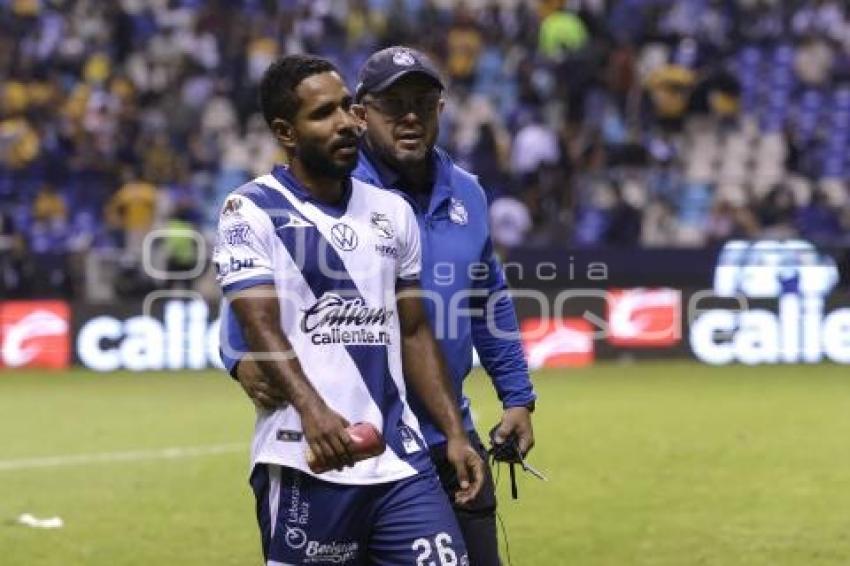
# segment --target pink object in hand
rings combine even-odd
[[[382,436],[376,427],[368,422],[358,422],[346,428],[352,442],[350,449],[355,462],[378,456],[382,454],[386,448],[386,444]],[[307,464],[313,472],[319,474],[329,471],[332,468],[316,467],[316,458],[312,451],[308,445],[306,456]]]

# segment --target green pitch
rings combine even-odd
[[[691,363],[671,364],[603,365],[583,370],[538,373],[535,379],[541,398],[536,419],[538,446],[529,460],[551,478],[547,484],[521,475],[520,501],[510,501],[506,469],[501,473],[500,502],[514,566],[582,565],[799,565],[850,564],[850,370],[836,366],[764,368],[709,368]],[[5,566],[260,565],[259,546],[246,474],[252,409],[234,383],[217,373],[132,375],[76,372],[64,374],[0,374],[0,563]],[[498,405],[483,376],[476,376],[469,385],[481,431],[487,431],[498,415]],[[43,518],[59,515],[66,523],[61,530],[39,530],[14,524],[23,512]]]

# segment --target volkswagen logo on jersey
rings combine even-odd
[[[352,251],[358,246],[358,237],[354,230],[346,224],[342,223],[338,223],[332,227],[331,232],[332,237],[337,246],[344,251]]]
[[[449,217],[452,222],[459,225],[467,225],[469,220],[467,209],[461,200],[451,197],[449,209]]]

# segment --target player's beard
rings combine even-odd
[[[307,171],[317,177],[321,177],[337,179],[343,179],[349,176],[356,166],[357,160],[357,153],[348,161],[339,161],[334,159],[332,155],[336,147],[331,147],[330,152],[318,144],[306,141],[302,141],[299,150],[298,156]]]

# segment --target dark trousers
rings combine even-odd
[[[467,505],[459,506],[454,503],[454,496],[460,486],[454,468],[446,457],[446,444],[432,446],[430,450],[431,457],[437,469],[443,488],[448,495],[465,540],[471,566],[500,566],[496,521],[496,501],[494,484],[486,450],[477,433],[473,431],[469,435],[471,443],[485,462],[486,474],[484,485],[476,498]]]

